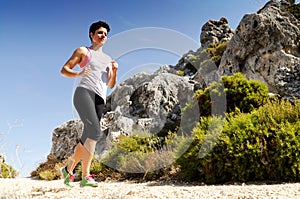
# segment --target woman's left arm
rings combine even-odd
[[[111,64],[111,66],[108,73],[108,87],[111,89],[115,86],[117,77],[118,63],[114,61],[112,61]]]

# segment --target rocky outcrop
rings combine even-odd
[[[72,154],[77,143],[82,134],[83,124],[80,120],[71,120],[69,121],[64,123],[58,127],[54,129],[53,133],[52,134],[52,146],[51,151],[49,157],[59,160],[63,160],[67,158]]]
[[[290,91],[287,93],[284,92],[290,89],[283,89],[277,86],[276,87],[275,74],[279,73],[282,76],[286,75],[278,70],[285,68],[292,71],[300,62],[300,22],[289,12],[285,9],[294,1],[280,1],[272,0],[256,13],[254,14],[248,14],[243,17],[234,35],[230,41],[223,55],[218,72],[219,75],[230,75],[237,72],[243,72],[247,78],[259,80],[267,84],[270,91],[276,93],[280,92],[284,95],[290,95]],[[289,79],[283,77],[279,80],[281,81]]]
[[[221,42],[229,41],[232,37],[234,34],[234,30],[231,29],[228,24],[228,20],[225,18],[223,17],[219,20],[210,20],[202,26],[200,38],[201,46],[204,48],[208,47],[211,44]]]
[[[113,92],[109,98],[111,111],[106,113],[103,118],[103,121],[108,128],[108,134],[130,134],[135,131],[136,132],[140,131],[152,133],[159,133],[163,131],[174,130],[180,123],[181,108],[193,97],[193,85],[189,83],[189,78],[165,72],[162,69],[153,74],[140,73],[118,85],[114,92]]]
[[[55,128],[52,134],[52,146],[49,156],[48,154],[48,159],[57,160],[63,160],[71,156],[73,152],[75,147],[79,141],[80,138],[82,134],[83,127],[83,123],[78,119],[72,119]],[[103,155],[106,151],[108,144],[109,143],[110,143],[112,139],[112,135],[106,137],[106,140],[102,140],[97,142],[95,153],[98,157],[99,156]],[[101,122],[102,131],[105,132],[105,122]]]
[[[200,48],[194,52],[195,51],[190,51],[183,55],[174,68],[177,70],[183,71],[185,75],[190,76],[190,82],[194,84],[194,90],[203,89],[208,86],[211,82],[219,80],[219,75],[217,74],[218,66],[211,60],[211,56],[207,53],[203,53],[206,49],[214,44],[230,41],[233,36],[235,31],[229,27],[228,22],[226,18],[222,17],[221,19],[217,20],[210,20],[202,26],[200,38],[201,44]],[[168,71],[173,72],[172,69]]]

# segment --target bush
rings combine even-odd
[[[226,95],[227,110],[226,111],[227,113],[235,111],[238,109],[242,112],[246,113],[267,103],[269,99],[267,86],[261,82],[257,80],[247,80],[245,76],[241,73],[237,73],[231,76],[222,76],[221,81],[212,83],[210,86],[203,90],[199,90],[195,92],[195,98],[198,100],[200,113],[201,116],[209,116],[213,113],[211,113],[212,104],[210,95],[222,95],[224,91]]]
[[[103,164],[101,160],[100,160],[95,157],[93,157],[92,162],[90,168],[90,172],[91,174],[95,174],[97,178],[101,180],[105,180],[107,178],[114,176],[116,172],[112,169],[108,168],[107,166]],[[81,179],[82,173],[82,166],[80,163],[76,166],[75,171],[75,176],[79,176],[75,179],[77,180]]]
[[[42,180],[53,180],[60,179],[61,177],[59,169],[63,166],[66,165],[67,159],[60,161],[54,156],[50,154],[49,156],[48,154],[47,161],[45,162],[40,164],[36,169],[37,170],[32,171],[30,175],[32,176],[30,177],[37,177]]]
[[[218,67],[220,64],[221,59],[223,54],[226,49],[227,45],[228,45],[229,41],[224,41],[226,42],[221,42],[210,44],[208,48],[207,47],[206,52],[210,55],[212,62],[213,60]]]
[[[219,117],[202,118],[198,125],[193,132],[193,136],[194,140],[188,149],[176,162],[181,168],[181,176],[186,179],[191,180],[203,181],[207,183],[220,183],[230,181],[237,181],[241,182],[259,180],[284,181],[300,181],[300,157],[299,153],[300,143],[300,102],[297,100],[293,106],[290,102],[277,100],[267,104],[249,113],[228,114],[223,127]],[[203,146],[205,134],[213,122],[215,125],[214,129],[223,128],[222,133],[218,136],[218,140],[210,153],[200,159],[199,151],[201,147],[211,149],[212,145],[215,141],[216,137],[212,136],[205,139],[206,146]]]
[[[15,178],[18,174],[18,172],[9,165],[5,163],[0,163],[0,178]]]
[[[168,167],[173,161],[172,150],[168,150],[162,149],[162,144],[172,146],[172,138],[173,134],[169,134],[167,137],[162,140],[158,137],[154,135],[149,135],[149,133],[144,133],[140,132],[138,137],[137,132],[130,136],[119,136],[119,142],[114,144],[111,148],[107,156],[103,159],[103,163],[108,166],[120,172],[123,178],[129,179],[133,179],[154,180],[164,175],[164,169]]]
[[[46,180],[50,181],[55,179],[57,177],[56,173],[50,170],[45,170],[43,171],[38,174],[40,179],[42,180]]]
[[[220,126],[222,127],[221,123],[222,119],[218,117],[210,118],[206,117],[202,117],[200,121],[197,125],[193,131],[192,136],[192,143],[189,138],[185,137],[181,137],[181,143],[177,146],[179,146],[175,153],[176,160],[175,165],[180,167],[180,175],[183,180],[192,181],[199,180],[199,181],[203,180],[203,177],[199,171],[199,167],[201,163],[200,153],[199,153],[204,140],[206,140],[206,146],[201,150],[208,152],[213,144],[214,140],[213,137],[206,137],[208,131],[211,124],[215,123],[216,124],[215,128],[210,128],[211,132],[211,135],[214,135],[213,130],[217,130]],[[188,149],[185,148],[189,145]]]

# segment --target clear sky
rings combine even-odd
[[[1,1],[0,12],[0,44],[1,74],[0,83],[1,87],[0,120],[0,153],[5,153],[7,162],[16,168],[21,170],[21,177],[29,176],[30,171],[37,167],[39,163],[44,162],[51,149],[51,141],[53,129],[74,117],[74,112],[72,106],[72,97],[75,80],[62,77],[60,73],[61,68],[76,48],[80,46],[89,46],[88,29],[91,23],[100,20],[106,21],[111,25],[107,46],[114,36],[135,29],[153,27],[161,28],[179,32],[188,37],[200,46],[199,38],[202,25],[211,19],[218,20],[222,17],[226,17],[231,28],[235,29],[242,18],[246,14],[255,12],[268,1],[262,0],[214,0],[210,1],[192,0],[143,0],[90,0],[86,1],[70,0],[53,0],[49,1],[39,0],[11,0]],[[150,63],[175,65],[180,57],[171,53],[152,51],[147,49],[141,52],[133,52],[117,57],[111,57],[119,62],[119,77],[138,66],[144,71]],[[120,48],[135,41],[133,37],[120,43]],[[114,50],[118,50],[118,45],[113,45],[114,48],[108,49],[110,55],[114,55]],[[194,50],[187,47],[186,52]]]

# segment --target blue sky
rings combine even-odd
[[[1,1],[0,12],[0,42],[1,74],[0,83],[1,87],[0,120],[0,153],[5,153],[8,163],[21,170],[21,177],[28,176],[30,171],[36,168],[38,164],[46,160],[46,155],[50,153],[52,133],[54,128],[75,117],[72,105],[72,93],[76,80],[64,78],[60,74],[60,69],[75,49],[80,46],[89,46],[88,29],[91,23],[100,20],[108,21],[111,27],[107,43],[109,47],[109,39],[124,32],[139,28],[152,27],[167,29],[184,34],[200,46],[199,38],[202,25],[211,19],[218,20],[222,17],[226,17],[231,28],[235,29],[245,13],[254,13],[268,1],[261,0],[217,0],[211,1],[189,0],[185,1],[179,0],[153,0],[149,1],[133,0],[112,0],[108,1],[96,0],[83,1],[73,0],[53,0],[49,1],[33,0],[11,1]],[[149,67],[167,64],[176,65],[180,55],[157,50],[146,49],[142,51],[131,52],[120,57],[112,57],[119,62],[119,78],[134,68],[146,69],[150,63],[157,63]],[[119,47],[134,42],[134,38],[121,42]],[[114,45],[106,50],[113,55],[118,46]],[[194,50],[187,47],[186,52]],[[18,144],[18,155],[16,155],[16,148]]]

